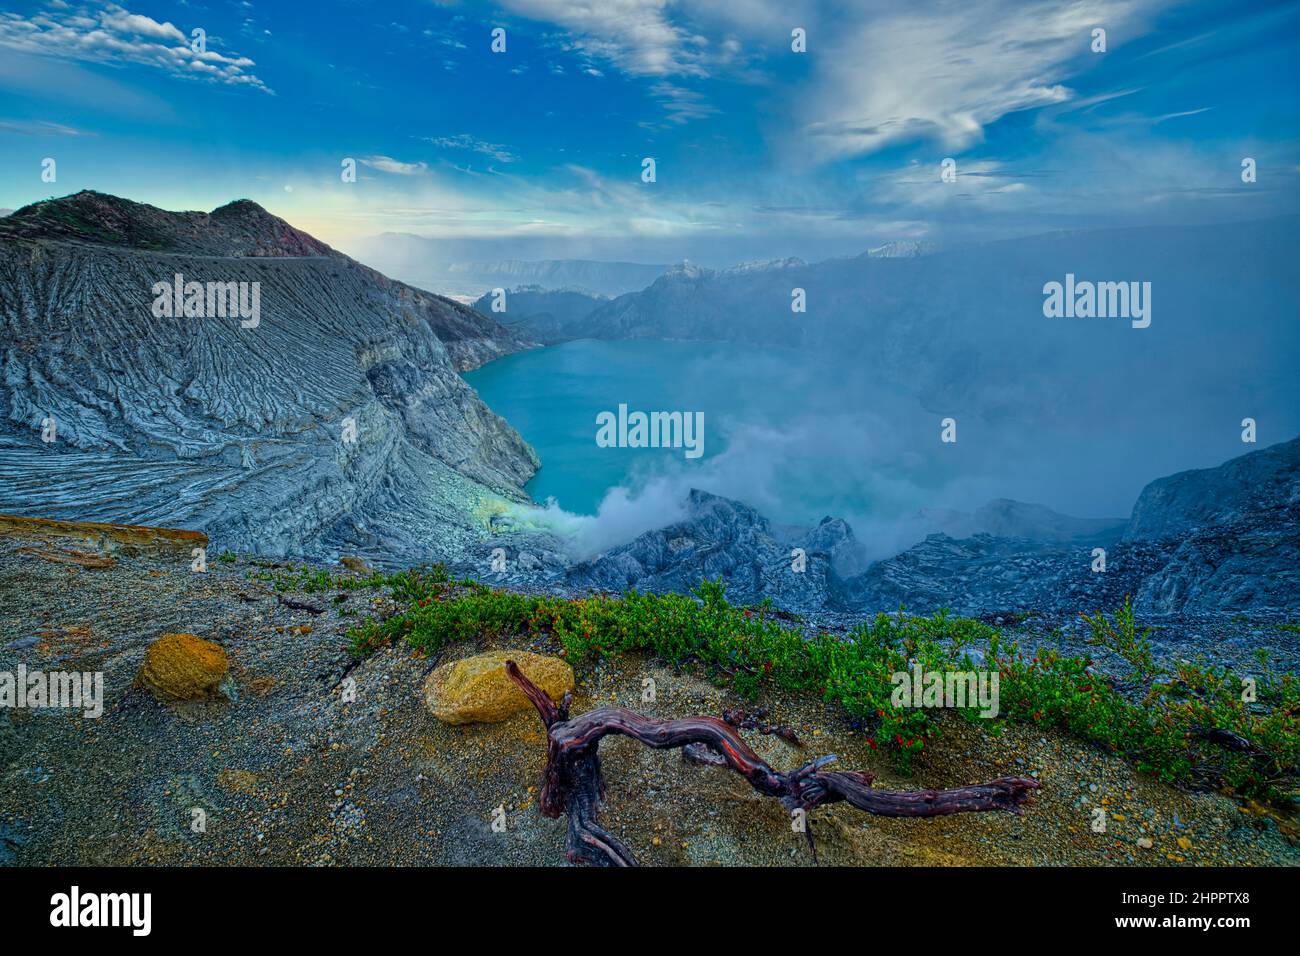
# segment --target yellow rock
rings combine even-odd
[[[574,675],[571,667],[559,658],[513,650],[489,652],[439,666],[427,678],[424,687],[426,705],[435,718],[450,724],[483,723],[499,722],[518,712],[531,709],[532,705],[510,679],[505,668],[506,660],[514,660],[527,677],[557,702],[574,687]]]
[[[349,555],[345,555],[340,558],[339,563],[352,572],[369,576],[375,573],[373,569],[363,560],[357,557]]]
[[[165,702],[183,701],[222,695],[218,687],[226,674],[229,666],[227,655],[221,646],[187,633],[164,634],[147,649],[143,665],[135,678],[135,686],[147,689],[159,700]]]

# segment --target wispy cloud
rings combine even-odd
[[[530,19],[554,23],[570,33],[574,45],[588,55],[612,63],[627,74],[638,76],[705,75],[702,50],[707,40],[670,21],[670,0],[504,0],[503,5],[513,12]]]
[[[463,133],[452,136],[434,137],[422,137],[423,140],[443,149],[449,149],[469,151],[488,156],[500,162],[508,163],[515,162],[520,158],[515,153],[505,146],[484,141]]]
[[[683,84],[698,84],[724,72],[739,79],[741,43],[732,35],[708,36],[693,27],[692,19],[702,14],[727,28],[736,18],[753,28],[752,9],[724,12],[704,0],[502,0],[506,8],[525,17],[553,24],[561,29],[546,37],[547,44],[578,56],[582,74],[603,79],[605,71],[592,64],[597,60],[632,78],[652,80],[648,93],[664,107],[666,124],[680,125],[719,113],[703,92]],[[551,64],[552,74],[564,75],[563,64]],[[645,122],[643,126],[663,129],[662,123]]]
[[[1091,29],[1105,27],[1114,35],[1133,35],[1143,14],[1159,5],[1161,0],[1105,0],[1087,5],[1013,0],[986,0],[967,4],[921,4],[902,13],[867,18],[832,35],[817,62],[822,71],[812,91],[813,121],[806,127],[823,159],[871,153],[902,142],[931,138],[948,150],[962,150],[982,141],[985,127],[1011,112],[1065,102],[1075,94],[1064,83],[1091,55]]]
[[[1005,206],[1009,202],[1024,203],[1031,188],[1024,180],[1028,176],[1010,169],[1005,164],[990,160],[970,160],[956,163],[956,182],[943,182],[938,163],[926,165],[914,161],[897,173],[873,176],[874,185],[869,194],[871,202],[879,207],[891,207],[915,211],[932,209],[955,203],[973,204],[990,210]]]
[[[360,162],[366,166],[384,172],[398,175],[409,176],[418,175],[427,171],[427,164],[423,162],[406,163],[384,155],[375,155],[367,157],[360,157]]]
[[[173,76],[235,86],[245,86],[269,93],[273,92],[249,69],[255,65],[251,59],[238,55],[228,56],[211,49],[196,51],[191,48],[189,38],[170,21],[161,22],[113,4],[99,9],[84,5],[71,10],[65,3],[57,3],[29,18],[15,13],[0,13],[0,48],[36,55],[117,65],[125,62],[158,68]]]
[[[1164,114],[1155,118],[1153,122],[1157,124],[1174,119],[1198,115],[1210,111],[1213,107],[1203,107],[1195,109],[1175,112]]]
[[[96,134],[76,129],[62,124],[47,121],[0,120],[0,131],[28,135],[90,136]]]
[[[651,91],[656,98],[664,105],[667,120],[672,123],[683,124],[693,120],[700,119],[717,113],[718,109],[710,104],[701,93],[666,81],[661,81],[654,84]]]
[[[908,3],[851,5],[825,0],[790,3],[774,0],[737,0],[724,6],[704,0],[502,0],[511,12],[561,28],[560,46],[611,65],[629,77],[654,79],[650,94],[664,105],[668,123],[681,124],[718,113],[702,83],[721,78],[761,84],[771,79],[754,67],[756,51],[784,57],[790,28],[797,24],[808,28],[810,76],[788,86],[790,110],[803,118],[804,152],[819,161],[871,154],[898,144],[930,139],[955,152],[981,142],[985,128],[1011,112],[1069,102],[1075,95],[1067,82],[1089,64],[1092,29],[1107,28],[1113,44],[1144,33],[1147,19],[1169,0],[1107,0],[1063,4],[1053,0],[918,0]]]

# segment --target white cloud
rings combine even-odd
[[[490,178],[464,177],[444,168],[431,168],[426,175],[400,181],[379,176],[363,197],[354,191],[336,190],[312,195],[300,218],[302,227],[313,226],[332,236],[398,231],[448,238],[502,240],[523,237],[560,240],[613,237],[620,242],[634,242],[642,238],[715,234],[736,217],[730,208],[705,208],[688,198],[669,200],[639,180],[640,163],[631,163],[626,177],[614,180],[586,167],[564,166],[546,179],[511,173],[506,166]]]
[[[502,0],[510,11],[563,28],[566,48],[611,64],[629,76],[655,79],[651,93],[664,104],[669,122],[681,123],[716,113],[703,94],[682,84],[722,75],[749,83],[769,83],[773,71],[756,68],[755,55],[761,50],[768,58],[788,56],[788,34],[794,24],[808,29],[810,79],[789,88],[788,108],[812,144],[791,144],[819,161],[875,152],[901,142],[930,139],[955,152],[980,142],[987,126],[1011,112],[1066,102],[1074,96],[1066,81],[1098,55],[1090,52],[1092,28],[1106,27],[1112,47],[1145,31],[1144,18],[1169,0],[1095,0],[1067,3],[1056,0],[917,0],[895,5],[847,4],[833,0],[650,0]]]
[[[104,28],[121,34],[132,34],[183,43],[187,43],[187,39],[183,33],[170,22],[160,23],[147,16],[130,13],[119,7],[110,7],[100,16],[100,21]]]
[[[504,0],[505,7],[522,16],[559,25],[571,34],[574,45],[590,56],[611,62],[628,74],[639,76],[704,75],[700,38],[669,20],[670,0]]]
[[[417,175],[427,171],[427,164],[423,162],[407,163],[382,155],[366,157],[361,157],[360,162],[365,166],[389,173],[406,176]]]
[[[942,182],[940,163],[924,164],[913,161],[896,174],[872,175],[867,195],[872,203],[909,210],[913,214],[959,203],[992,210],[1005,207],[1010,200],[1023,205],[1031,188],[1016,172],[993,160],[961,160],[955,165],[956,181]]]
[[[506,7],[522,16],[560,26],[566,33],[558,45],[587,61],[599,59],[629,76],[655,80],[649,91],[663,105],[668,123],[681,124],[717,113],[702,94],[667,78],[704,80],[715,70],[729,67],[740,51],[739,41],[730,36],[716,43],[681,22],[672,22],[671,13],[684,11],[685,4],[664,0],[503,0]],[[581,69],[588,75],[600,78],[605,74],[586,61]],[[562,64],[553,64],[550,71],[558,76],[566,73]]]
[[[500,162],[508,163],[517,161],[519,157],[506,146],[491,143],[478,139],[467,134],[458,134],[453,136],[433,137],[421,137],[427,142],[444,149],[454,149],[471,151],[485,155]]]
[[[815,62],[819,73],[809,96],[811,120],[806,127],[819,159],[871,153],[901,142],[928,138],[955,152],[982,141],[985,127],[1011,112],[1065,102],[1074,95],[1063,81],[1097,55],[1090,51],[1092,29],[1101,25],[1109,31],[1112,46],[1120,36],[1131,37],[1141,29],[1140,19],[1163,0],[1102,0],[1089,4],[1012,0],[989,0],[959,4],[922,4],[903,13],[869,17],[824,32]]]
[[[26,18],[16,13],[0,13],[0,48],[29,54],[81,61],[117,64],[126,62],[159,68],[174,76],[203,79],[225,85],[246,86],[266,92],[273,92],[256,76],[247,70],[256,64],[247,57],[223,54],[211,49],[201,52],[192,51],[186,34],[170,22],[160,22],[111,3],[98,12],[85,5],[70,13],[55,12],[66,8],[67,4],[51,4],[49,9]]]
[[[52,135],[75,136],[96,135],[61,124],[49,121],[30,121],[16,120],[10,121],[0,120],[0,131],[28,135]]]
[[[652,93],[663,103],[669,121],[676,124],[681,124],[717,113],[717,109],[707,102],[703,94],[666,81],[659,81],[652,86]]]

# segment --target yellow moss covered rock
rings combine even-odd
[[[505,668],[506,660],[514,660],[528,678],[557,702],[574,687],[574,675],[571,667],[559,658],[520,651],[510,650],[489,652],[439,666],[427,678],[424,687],[426,705],[435,718],[450,724],[483,723],[499,722],[520,711],[532,709],[532,705],[510,679]]]
[[[146,689],[162,702],[186,701],[210,697],[221,696],[220,685],[230,667],[227,654],[221,646],[188,633],[172,633],[164,635],[147,648],[143,665],[135,678],[135,685]]]
[[[369,576],[375,573],[374,569],[363,560],[357,557],[349,555],[345,555],[340,558],[339,563],[347,569],[355,573]]]

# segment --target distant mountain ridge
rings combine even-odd
[[[546,289],[538,285],[528,285],[502,290],[499,298],[496,292],[487,292],[474,302],[472,308],[506,326],[514,326],[519,333],[542,344],[552,344],[552,329],[559,329],[589,314],[608,300],[608,297],[570,289]],[[498,302],[503,311],[494,311]]]
[[[804,350],[851,364],[860,372],[913,391],[929,409],[957,408],[996,419],[1074,414],[1094,402],[1098,421],[1115,413],[1104,405],[1109,391],[1095,387],[1096,370],[1157,395],[1187,382],[1187,369],[1194,369],[1205,393],[1243,387],[1294,389],[1295,376],[1284,356],[1300,353],[1300,326],[1286,318],[1300,311],[1300,275],[1290,265],[1300,254],[1300,218],[1189,227],[1154,227],[1066,233],[1000,241],[905,257],[862,256],[809,263],[794,261],[735,270],[712,270],[686,264],[671,269],[641,291],[621,295],[584,316],[546,327],[548,343],[584,338],[702,340]],[[1047,318],[1044,311],[1044,284],[1069,274],[1092,280],[1147,281],[1153,290],[1152,327],[1135,330],[1125,318]],[[1213,361],[1223,354],[1236,354],[1242,366]]]
[[[921,240],[895,240],[870,249],[864,254],[871,258],[914,258],[935,253],[940,248],[937,244]]]
[[[427,237],[403,233],[384,233],[348,243],[349,252],[416,286],[471,301],[493,289],[535,285],[550,289],[569,289],[598,295],[613,296],[645,288],[669,267],[662,264],[579,258],[551,259],[527,259],[516,256],[495,254],[500,244],[482,241],[477,243]]]
[[[569,290],[606,296],[644,287],[664,272],[666,266],[635,263],[568,259],[564,260],[504,260],[493,262],[461,262],[448,264],[446,270],[449,276],[473,276],[481,280],[492,280],[520,285],[531,285],[553,290]]]

